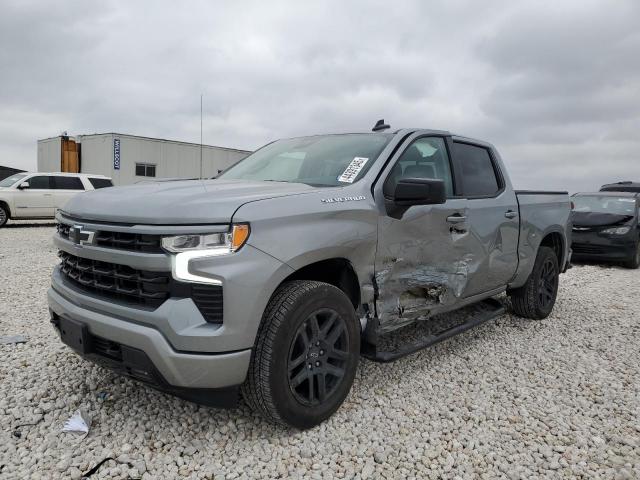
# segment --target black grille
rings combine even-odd
[[[91,347],[92,351],[98,354],[111,359],[119,361],[122,361],[122,352],[121,345],[115,342],[96,336],[91,336]]]
[[[96,245],[109,248],[122,249],[152,253],[162,253],[161,244],[161,238],[159,235],[145,234],[138,234],[122,232],[99,231],[96,235],[95,240]]]
[[[170,272],[156,272],[136,270],[128,266],[77,257],[61,250],[58,255],[61,259],[61,271],[65,278],[82,290],[104,297],[146,307],[157,308],[169,297],[184,298],[191,298],[207,322],[212,323],[223,323],[223,287],[219,285],[202,285],[176,281],[171,276]]]
[[[605,248],[597,245],[577,244],[573,243],[571,248],[572,248],[574,254],[602,254],[606,253]]]
[[[77,257],[60,250],[59,255],[61,259],[61,270],[67,279],[83,289],[99,295],[145,306],[156,307],[169,297],[170,291],[170,274],[166,272],[155,272],[136,270],[124,265],[115,264]]]
[[[222,286],[212,285],[197,285],[195,284],[191,286],[191,297],[194,302],[206,320],[211,323],[222,323],[223,313],[223,295]]]
[[[59,222],[56,226],[58,234],[62,237],[66,238],[70,237],[69,236],[70,225],[64,224]]]
[[[126,232],[96,231],[94,242],[95,246],[133,251],[152,253],[163,253],[161,246],[161,235],[142,234]],[[63,223],[57,223],[57,232],[62,237],[68,239],[71,226]]]

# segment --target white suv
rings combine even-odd
[[[62,207],[73,196],[84,191],[113,186],[111,179],[107,177],[99,175],[64,173],[29,173],[25,172],[13,175],[0,181],[0,228],[10,219],[36,219],[53,218],[57,209]]]

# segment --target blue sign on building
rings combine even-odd
[[[116,138],[115,140],[114,138],[114,147],[113,152],[114,150],[113,166],[114,170],[120,170],[120,139]]]

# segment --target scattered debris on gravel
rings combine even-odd
[[[241,404],[236,410],[212,410],[157,392],[80,359],[61,343],[49,323],[46,295],[51,270],[58,261],[51,240],[53,227],[13,222],[0,230],[0,335],[28,335],[28,343],[0,345],[0,473],[2,478],[101,478],[287,478],[487,478],[578,477],[640,478],[640,299],[637,294],[640,272],[617,267],[577,266],[562,276],[558,302],[552,317],[542,321],[531,321],[505,315],[465,334],[395,363],[377,364],[362,360],[353,390],[340,410],[324,424],[305,432],[287,430],[268,424]],[[77,409],[84,409],[93,421],[87,438],[60,434],[62,425]],[[420,335],[424,325],[418,325],[398,334]]]

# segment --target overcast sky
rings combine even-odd
[[[0,164],[27,169],[36,168],[36,140],[68,131],[70,135],[100,132],[114,132],[200,142],[200,93],[204,94],[204,143],[252,150],[279,137],[319,133],[368,130],[381,117],[394,127],[420,127],[441,129],[490,141],[499,148],[517,188],[591,190],[606,182],[640,177],[640,1],[576,1],[389,1],[189,2],[68,1],[59,3],[1,0],[0,27]]]

